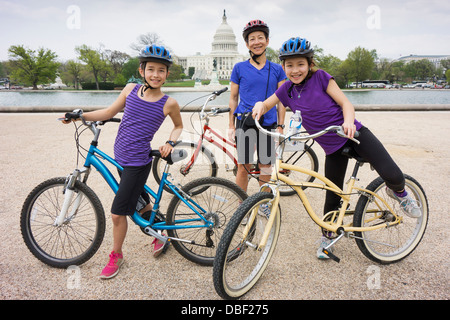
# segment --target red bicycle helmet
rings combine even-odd
[[[270,31],[268,26],[264,21],[260,20],[252,20],[246,24],[243,30],[243,37],[246,42],[247,42],[248,36],[250,33],[257,31],[261,31],[265,33],[267,38],[269,35]]]

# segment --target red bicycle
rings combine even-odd
[[[232,171],[235,176],[237,172],[236,143],[231,141],[209,126],[210,117],[229,112],[231,108],[212,108],[206,113],[208,103],[227,90],[226,88],[210,94],[204,103],[199,115],[200,121],[204,121],[202,131],[197,142],[180,140],[175,143],[175,148],[184,150],[189,154],[184,160],[173,164],[170,169],[170,173],[176,182],[184,185],[193,180],[203,177],[213,177],[217,176],[219,167],[215,155],[204,144],[205,140],[215,146],[225,154],[229,163],[225,163],[225,171]],[[303,167],[317,172],[319,167],[318,157],[311,147],[315,140],[310,140],[304,144],[303,150],[288,152],[284,152],[285,162],[291,164]],[[154,157],[152,170],[155,180],[159,185],[164,171],[165,163],[160,158]],[[292,175],[292,179],[296,181],[312,182],[315,178],[312,176],[293,171],[289,171],[284,168],[281,173],[288,176]],[[295,194],[295,192],[290,186],[280,186],[280,195],[287,196]],[[259,178],[260,171],[256,163],[252,167],[249,173],[249,177]],[[170,188],[165,190],[171,192]]]

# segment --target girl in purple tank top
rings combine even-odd
[[[348,162],[348,157],[342,154],[342,149],[347,146],[351,146],[362,158],[369,162],[386,183],[388,195],[400,202],[408,204],[401,206],[405,214],[414,218],[419,218],[421,214],[420,206],[406,193],[404,175],[381,143],[368,129],[355,119],[355,112],[354,107],[337,85],[333,77],[324,71],[315,69],[312,46],[310,42],[298,37],[289,39],[282,45],[279,57],[288,80],[274,94],[263,102],[258,102],[253,109],[253,116],[257,119],[268,110],[280,102],[294,112],[300,109],[303,120],[302,124],[310,134],[320,131],[332,125],[342,126],[348,137],[353,138],[355,132],[359,131],[359,145],[348,139],[340,137],[333,133],[326,134],[316,139],[316,140],[326,153],[325,166],[325,176],[342,189]],[[340,197],[327,190],[323,214],[340,208]],[[332,241],[323,236],[321,246],[317,252],[318,258],[323,259],[329,258],[321,250],[326,246]]]
[[[139,71],[144,80],[145,85],[129,84],[124,88],[114,103],[107,108],[82,114],[86,121],[100,121],[110,119],[123,110],[123,116],[118,131],[114,146],[115,159],[124,169],[122,173],[119,188],[114,199],[111,210],[113,226],[113,250],[108,263],[99,276],[103,279],[113,278],[118,272],[123,261],[122,246],[125,239],[127,228],[127,215],[131,215],[135,212],[138,200],[143,190],[151,168],[151,141],[167,115],[171,118],[174,127],[165,144],[159,147],[162,156],[166,157],[173,151],[174,143],[179,137],[183,128],[179,105],[176,100],[164,94],[160,89],[167,78],[172,61],[169,51],[162,47],[152,45],[142,49],[139,56],[140,60]],[[154,256],[158,255],[161,251],[163,245],[154,239]],[[143,213],[151,209],[150,200],[145,192],[147,206],[139,212]]]

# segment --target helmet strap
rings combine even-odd
[[[141,97],[144,97],[144,94],[147,89],[155,89],[154,87],[150,86],[150,85],[145,78],[145,65],[144,68],[143,73],[144,81],[144,86],[141,87]]]
[[[252,60],[257,64],[259,65],[261,63],[256,60],[263,55],[266,51],[266,48],[263,53],[258,55],[253,53],[250,49],[249,52]]]

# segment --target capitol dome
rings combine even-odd
[[[227,52],[237,54],[238,52],[238,43],[236,42],[236,38],[234,33],[232,27],[228,25],[227,20],[226,13],[224,9],[224,14],[222,20],[222,24],[218,27],[214,36],[214,39],[212,43],[212,54],[217,53],[217,52],[221,53]]]
[[[233,68],[236,63],[243,61],[246,58],[238,52],[238,44],[232,28],[227,22],[227,18],[225,10],[224,11],[222,22],[216,30],[213,38],[212,47],[212,51],[206,55],[202,55],[199,53],[193,56],[181,57],[178,58],[179,64],[188,72],[189,69],[193,69],[194,73],[192,79],[211,79],[216,78],[221,80],[230,79],[231,73]]]

